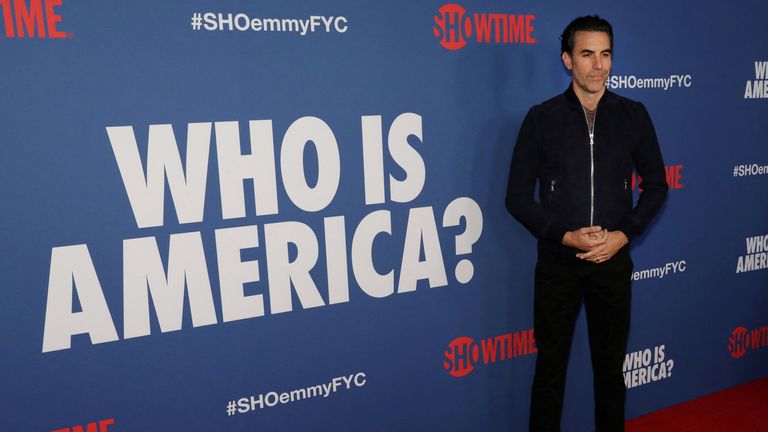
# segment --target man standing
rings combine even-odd
[[[561,36],[561,55],[564,65],[572,74],[572,83],[564,93],[530,109],[520,129],[511,164],[506,201],[507,209],[538,238],[538,256],[535,274],[534,329],[538,352],[532,393],[530,431],[559,431],[566,372],[575,322],[582,300],[585,306],[594,379],[596,430],[623,431],[625,392],[622,369],[629,330],[632,262],[629,253],[629,242],[641,233],[663,204],[667,190],[663,161],[651,119],[643,105],[605,90],[612,60],[613,34],[609,22],[597,16],[584,16],[571,21]],[[642,179],[640,199],[634,206],[631,188],[632,169],[636,170]],[[537,180],[539,185],[539,201],[533,199]]]

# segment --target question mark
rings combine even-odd
[[[666,362],[668,373],[668,377],[671,376],[671,372],[674,366],[674,361],[671,359]]]
[[[443,216],[443,227],[449,227],[458,226],[463,218],[466,226],[464,232],[456,236],[455,243],[456,255],[467,254],[471,253],[473,244],[479,239],[483,228],[483,217],[482,212],[479,206],[473,199],[466,197],[460,197],[455,199],[447,206]],[[455,272],[455,276],[457,281],[463,284],[468,283],[472,278],[474,274],[474,267],[472,263],[469,259],[463,259],[456,265]]]

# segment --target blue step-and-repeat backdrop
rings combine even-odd
[[[647,105],[660,139],[670,190],[665,206],[647,232],[634,243],[632,328],[624,367],[630,418],[768,375],[768,41],[765,30],[768,2],[686,2],[386,1],[219,1],[149,2],[50,0],[0,0],[0,276],[0,372],[0,431],[321,430],[364,431],[526,430],[536,345],[532,326],[532,290],[536,240],[505,210],[506,179],[516,136],[527,108],[564,91],[571,79],[560,60],[559,34],[572,17],[597,13],[614,24],[616,46],[609,89]],[[564,431],[589,431],[593,428],[591,372],[584,316],[574,335],[563,420]]]

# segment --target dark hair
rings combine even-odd
[[[578,31],[583,31],[602,32],[608,35],[610,42],[611,50],[613,50],[613,34],[611,25],[608,21],[596,15],[592,16],[585,16],[579,17],[570,22],[561,35],[561,53],[564,52],[571,54],[574,48],[575,42],[575,33]]]

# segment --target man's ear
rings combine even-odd
[[[573,65],[572,63],[572,59],[569,53],[567,52],[563,52],[561,56],[563,62],[565,66],[568,70],[572,70]]]

